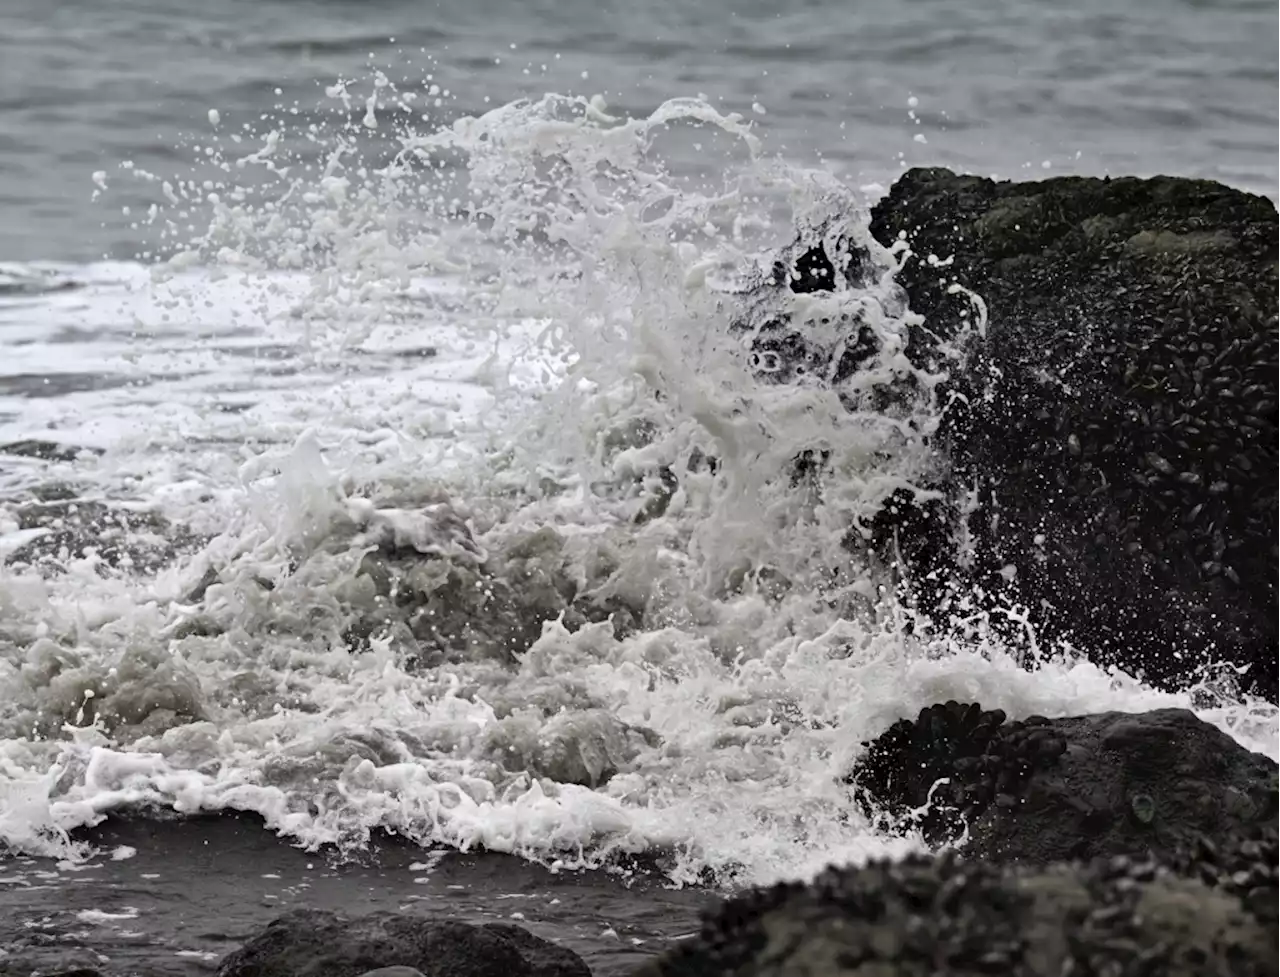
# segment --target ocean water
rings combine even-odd
[[[1015,178],[1067,172],[1200,175],[1276,196],[1276,6],[1251,2],[1112,4],[877,2],[859,5],[549,4],[132,0],[113,4],[7,2],[0,16],[0,444],[45,441],[64,450],[0,454],[0,624],[0,845],[74,865],[95,853],[78,831],[120,811],[251,812],[296,845],[356,850],[387,829],[416,846],[504,852],[563,871],[642,857],[670,883],[755,884],[810,875],[828,863],[911,851],[918,839],[881,836],[859,817],[842,777],[865,740],[935,700],[975,700],[1018,716],[1183,705],[1275,758],[1276,709],[1201,689],[1167,693],[1090,664],[1080,650],[996,640],[979,619],[963,630],[914,628],[888,574],[839,547],[846,529],[935,463],[923,440],[941,412],[924,382],[919,400],[877,413],[874,392],[911,368],[897,353],[916,322],[892,283],[897,256],[875,246],[882,277],[872,286],[762,310],[864,316],[884,344],[880,358],[836,389],[761,384],[729,323],[773,253],[805,225],[867,239],[866,210],[903,167],[926,162]],[[831,445],[835,474],[820,488],[792,484],[790,459],[816,444]]]

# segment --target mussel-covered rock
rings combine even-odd
[[[1144,859],[1115,858],[1037,869],[965,861],[946,855],[827,870],[809,885],[782,885],[734,897],[706,915],[699,935],[640,968],[633,977],[932,977],[937,974],[1014,977],[1058,977],[1063,974],[1154,975],[1245,977],[1277,974],[1275,922],[1250,911],[1243,898]],[[1273,876],[1267,893],[1274,904],[1277,895]]]
[[[979,705],[946,702],[923,709],[915,720],[901,720],[869,745],[849,777],[866,812],[879,817],[881,827],[918,826],[932,844],[945,844],[968,835],[964,850],[968,855],[1039,863],[1141,852],[1172,854],[1203,843],[1225,850],[1258,832],[1277,828],[1277,765],[1237,744],[1231,737],[1185,710],[1163,709],[1142,713],[1108,713],[1052,719],[1037,717],[1010,723],[1001,710],[985,711]]]
[[[972,342],[938,441],[949,459],[953,501],[977,488],[977,505],[945,512],[949,531],[963,518],[975,559],[960,588],[1023,603],[1047,635],[1068,637],[1092,655],[1160,681],[1182,682],[1201,664],[1222,660],[1251,667],[1245,682],[1274,701],[1276,690],[1277,602],[1277,213],[1271,201],[1204,180],[1060,178],[1036,183],[1000,183],[934,169],[909,171],[874,209],[871,232],[884,243],[904,237],[915,255],[897,275],[913,310],[926,318],[912,355],[927,365],[935,355],[932,337],[955,338],[975,314],[970,299],[950,287],[958,283],[982,297],[988,318],[985,336]]]
[[[1118,665],[1158,683],[1182,684],[1212,664],[1249,666],[1244,685],[1276,699],[1278,549],[1277,544],[1277,213],[1271,201],[1205,180],[1062,178],[1030,183],[997,182],[934,168],[905,173],[872,211],[871,234],[885,247],[905,241],[912,251],[895,278],[912,312],[925,319],[908,337],[905,353],[916,369],[949,374],[939,392],[946,411],[933,441],[942,462],[927,502],[904,488],[872,523],[850,531],[850,546],[892,547],[913,598],[943,628],[958,607],[1022,605],[1043,638],[1068,640],[1101,663]],[[765,374],[782,383],[817,376],[838,384],[875,353],[856,321],[833,337],[783,317],[757,328],[753,348]],[[765,286],[807,294],[867,282],[868,244],[825,233],[791,247]],[[970,294],[981,298],[986,328],[974,328],[981,316]]]

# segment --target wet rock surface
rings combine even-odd
[[[540,938],[519,926],[501,923],[477,925],[386,911],[352,919],[331,912],[303,909],[276,918],[241,948],[227,955],[218,966],[217,977],[357,977],[377,968],[416,969],[426,977],[592,977],[586,965],[575,953]]]
[[[1140,853],[1169,858],[1198,844],[1224,850],[1277,827],[1277,764],[1242,747],[1229,736],[1186,710],[1164,709],[1138,714],[1114,713],[1008,722],[1003,712],[952,701],[927,707],[913,720],[901,720],[870,744],[850,775],[865,812],[881,812],[881,827],[917,827],[931,844],[950,843],[969,833],[963,850],[971,857],[1045,864],[1063,860]]]
[[[618,599],[586,591],[574,568],[576,556],[568,539],[550,526],[526,530],[484,544],[469,523],[467,514],[448,503],[436,503],[412,512],[378,512],[361,527],[360,545],[369,546],[347,598],[363,609],[347,635],[353,646],[362,647],[373,636],[391,636],[405,652],[410,668],[426,668],[463,660],[492,659],[511,662],[540,637],[545,622],[561,618],[571,631],[587,623],[611,621],[620,633],[633,628],[642,610]]]
[[[939,855],[828,870],[810,884],[786,884],[738,895],[705,914],[699,935],[641,966],[633,977],[865,977],[990,974],[1044,977],[1063,975],[1272,975],[1277,973],[1277,766],[1183,709],[1009,722],[1002,711],[949,701],[922,710],[917,719],[900,721],[869,745],[851,776],[866,814],[880,813],[879,828],[918,828],[932,844],[961,843]]]
[[[82,454],[101,455],[104,450],[94,447],[84,447],[59,443],[40,439],[25,439],[0,445],[0,456],[20,457],[46,461],[74,461]]]
[[[31,537],[6,555],[4,564],[37,567],[44,573],[64,571],[70,562],[90,558],[106,569],[128,572],[153,573],[176,560],[179,556],[194,552],[206,541],[153,511],[92,500],[60,498],[55,490],[47,497],[10,507],[10,515],[19,530],[29,532]]]
[[[994,599],[1015,599],[1029,607],[1048,635],[1067,635],[1094,656],[1160,680],[1179,681],[1208,659],[1252,665],[1248,682],[1276,699],[1277,599],[1277,214],[1272,202],[1204,180],[1063,178],[1034,183],[1000,183],[932,168],[907,172],[873,211],[872,234],[886,244],[904,236],[914,254],[896,278],[927,328],[914,331],[911,356],[918,364],[935,365],[938,338],[953,339],[975,313],[969,298],[950,289],[957,283],[981,296],[988,318],[985,337],[974,342],[951,390],[960,397],[946,416],[939,442],[951,461],[952,500],[928,513],[946,533],[960,521],[957,490],[978,487],[977,508],[965,517],[975,550],[973,570],[964,573],[938,546],[915,546],[916,577],[943,565],[966,594],[977,586]]]
[[[783,885],[733,898],[705,916],[700,935],[637,969],[635,977],[927,977],[940,974],[1057,977],[1061,974],[1247,976],[1276,974],[1276,924],[1250,911],[1240,897],[1144,860],[1112,858],[1069,867],[1011,868],[946,856],[935,858],[914,857],[899,863],[873,863],[863,868],[830,869],[808,886]],[[1268,891],[1272,904],[1277,899],[1273,870]]]

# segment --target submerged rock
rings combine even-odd
[[[100,455],[104,453],[102,448],[70,445],[41,439],[25,439],[0,445],[0,455],[29,458],[46,461],[75,461],[81,454]]]
[[[624,723],[605,709],[563,711],[549,716],[541,709],[525,709],[503,717],[487,727],[483,735],[484,752],[511,772],[524,772],[536,777],[547,777],[559,784],[575,784],[595,789],[605,784],[641,752],[660,743],[659,735],[647,728]]]
[[[1251,977],[1277,974],[1275,921],[1250,911],[1241,897],[1143,860],[1105,859],[1082,865],[1029,869],[966,862],[948,854],[936,859],[914,857],[900,863],[878,862],[862,868],[829,869],[808,885],[788,884],[735,897],[705,916],[701,934],[635,971],[633,977],[930,977],[937,974],[1048,977],[1071,974]],[[1267,893],[1276,902],[1274,870]]]
[[[881,274],[863,244],[839,235],[817,246],[804,234],[782,254],[759,289],[751,290],[747,297],[748,313],[731,327],[747,339],[752,369],[759,380],[772,383],[823,382],[839,386],[882,351],[874,328],[867,322],[864,309],[847,309],[837,313],[835,321],[825,317],[797,321],[792,314],[777,314],[767,300],[781,287],[801,296],[827,292],[845,285],[864,289]],[[890,311],[900,312],[906,298],[900,289],[894,289]],[[813,233],[830,239],[829,228],[819,227]],[[767,299],[756,309],[753,299]],[[812,452],[801,464],[813,463]]]
[[[588,968],[575,953],[535,936],[521,927],[502,923],[476,925],[392,912],[380,912],[352,919],[322,910],[297,910],[276,918],[241,947],[225,956],[217,968],[218,977],[357,977],[384,968],[405,972],[415,968],[425,977],[591,977]]]
[[[173,523],[154,511],[133,509],[91,500],[61,498],[17,505],[10,511],[20,530],[32,532],[32,537],[5,557],[5,564],[31,566],[45,572],[63,572],[70,561],[94,558],[102,567],[138,573],[154,573],[184,554],[194,552],[204,541],[184,527]]]
[[[411,668],[426,668],[461,660],[493,660],[513,662],[540,637],[545,623],[559,619],[573,630],[585,623],[612,619],[618,629],[625,630],[641,612],[621,602],[586,592],[565,537],[548,525],[480,543],[465,520],[449,505],[441,502],[416,513],[383,513],[357,541],[368,548],[348,597],[361,609],[346,638],[358,647],[377,635],[394,635],[401,646],[412,650],[405,657]],[[406,519],[417,528],[409,532]]]
[[[1113,712],[1057,719],[1038,717],[1010,724],[1001,710],[983,711],[979,705],[948,702],[923,709],[916,720],[901,720],[870,744],[850,776],[866,812],[882,811],[882,826],[918,826],[931,844],[950,843],[967,831],[966,855],[1043,864],[1061,860],[1145,852],[1169,857],[1198,843],[1222,849],[1260,831],[1277,829],[1277,765],[1265,756],[1248,751],[1229,736],[1184,709],[1163,709],[1134,714]]]

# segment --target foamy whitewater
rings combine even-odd
[[[381,827],[423,844],[496,850],[562,866],[608,866],[619,853],[650,853],[674,882],[762,883],[919,846],[869,828],[842,778],[865,740],[939,699],[975,700],[1015,717],[1183,706],[1275,759],[1276,709],[1201,689],[1169,694],[1092,665],[1073,649],[997,643],[981,619],[923,623],[898,601],[893,575],[839,545],[892,492],[938,465],[924,442],[945,409],[931,395],[941,377],[919,376],[920,399],[878,414],[874,392],[913,371],[902,352],[913,318],[892,279],[907,251],[879,248],[866,232],[867,208],[883,187],[853,188],[776,160],[755,125],[694,98],[666,102],[645,119],[614,118],[603,100],[548,96],[435,128],[426,105],[378,76],[329,89],[331,114],[238,120],[212,112],[181,173],[148,174],[124,161],[95,175],[104,207],[120,183],[151,185],[156,207],[135,217],[157,244],[139,263],[3,268],[0,325],[9,347],[0,369],[0,444],[34,437],[88,450],[69,460],[6,459],[0,486],[0,551],[13,554],[49,528],[19,528],[18,507],[57,483],[83,502],[158,514],[188,534],[161,572],[67,555],[61,571],[20,562],[0,569],[0,841],[19,850],[77,860],[90,853],[67,833],[120,810],[251,811],[301,846],[358,846]],[[852,316],[879,334],[881,356],[847,381],[774,384],[748,354],[749,326],[788,310],[833,345]],[[883,271],[875,286],[813,297],[758,289],[797,229],[867,245]],[[832,474],[820,484],[793,484],[791,459],[808,447],[832,451]],[[665,165],[674,146],[707,160],[701,174]],[[298,162],[291,146],[324,146],[323,167]],[[152,549],[177,542],[153,527]]]

